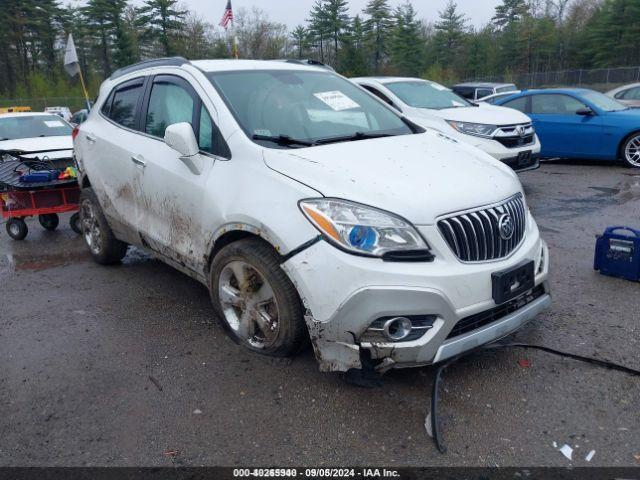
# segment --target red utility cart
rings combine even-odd
[[[58,213],[75,212],[70,221],[70,226],[76,233],[80,233],[80,225],[78,212],[79,206],[79,189],[76,178],[36,183],[24,183],[19,179],[23,174],[40,170],[48,170],[63,169],[73,163],[72,158],[49,160],[45,157],[39,158],[33,155],[52,152],[0,152],[0,209],[3,218],[7,219],[6,228],[8,235],[16,240],[22,240],[28,235],[28,228],[24,218],[37,215],[41,226],[48,230],[55,230],[59,223]]]

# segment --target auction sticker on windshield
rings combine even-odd
[[[64,125],[62,122],[58,121],[45,121],[46,126],[50,128],[64,127]]]
[[[330,107],[332,109],[335,111],[341,111],[360,107],[360,105],[344,94],[340,91],[331,91],[327,92],[323,92],[315,93],[314,96]]]

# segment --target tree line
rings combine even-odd
[[[96,93],[100,82],[118,68],[147,58],[180,55],[190,59],[231,57],[230,37],[237,37],[240,58],[311,58],[327,63],[348,76],[377,74],[418,76],[444,82],[491,76],[568,69],[640,65],[640,0],[501,0],[488,24],[475,28],[454,0],[450,0],[433,23],[420,19],[411,1],[393,5],[390,0],[369,0],[363,10],[351,17],[348,0],[315,0],[305,22],[289,30],[286,25],[273,20],[260,8],[237,10],[232,35],[204,20],[177,0],[145,0],[141,5],[125,0],[87,0],[83,6],[63,5],[60,0],[3,0],[0,19],[0,97],[81,96],[77,80],[68,78],[61,67],[67,35],[73,33],[83,73],[88,80],[92,94]],[[221,15],[225,2],[211,2],[220,5]]]

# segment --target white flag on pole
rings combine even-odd
[[[72,34],[69,34],[68,40],[65,51],[64,62],[64,67],[68,74],[73,77],[80,72],[80,67],[78,58]]]

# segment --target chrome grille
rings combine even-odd
[[[449,246],[459,259],[466,262],[479,262],[500,259],[506,257],[518,247],[524,236],[526,225],[526,212],[522,194],[518,194],[494,206],[486,207],[442,219],[438,223],[438,228]],[[500,220],[506,215],[510,216],[513,226],[513,236],[505,239],[500,232]]]

